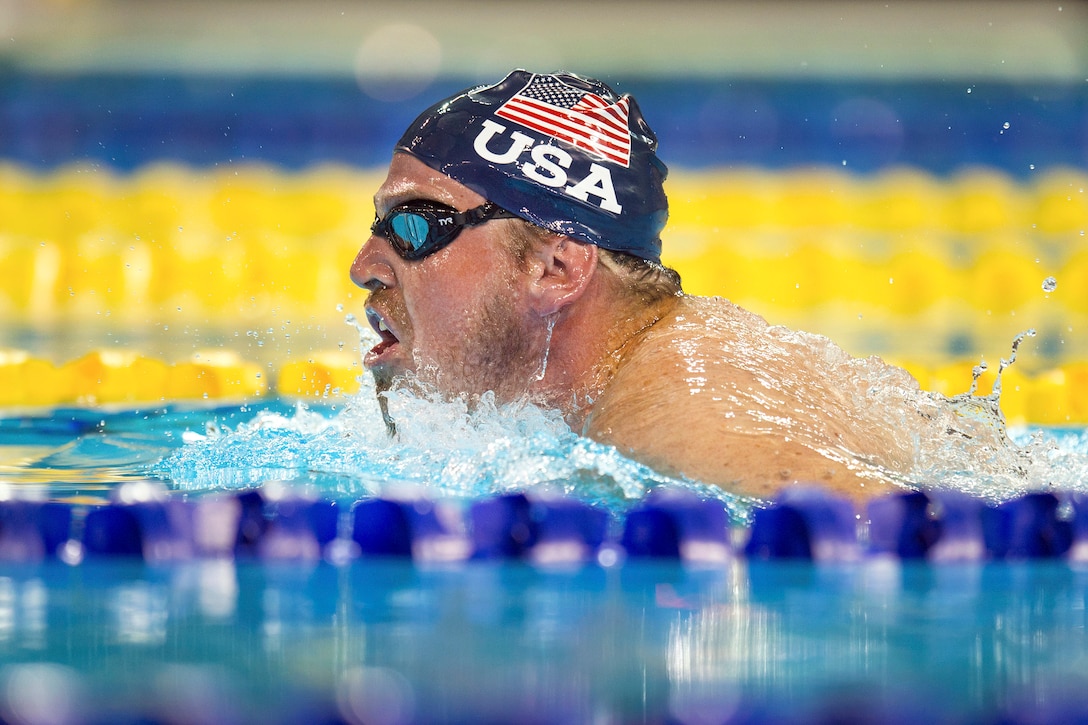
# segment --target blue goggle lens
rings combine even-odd
[[[403,211],[389,217],[389,225],[392,233],[408,244],[413,251],[417,251],[426,244],[430,235],[431,226],[427,219],[418,213]]]

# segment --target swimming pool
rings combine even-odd
[[[468,412],[419,400],[418,428],[388,442],[358,372],[357,329],[348,318],[361,302],[346,276],[390,140],[409,121],[410,106],[365,99],[350,79],[35,74],[4,70],[0,141],[0,259],[3,263],[0,464],[5,506],[0,545],[0,717],[16,722],[903,722],[1047,722],[1085,716],[1086,588],[1077,481],[1087,456],[1085,229],[1088,223],[1082,86],[1004,83],[630,79],[645,108],[674,138],[670,251],[691,292],[728,295],[783,323],[827,333],[858,354],[879,353],[907,365],[928,388],[962,393],[979,358],[996,361],[1019,332],[1038,328],[1004,381],[1003,407],[1024,442],[1033,431],[1052,437],[1065,491],[1052,508],[1009,488],[996,498],[1039,503],[1023,507],[1036,548],[1006,556],[1010,538],[995,534],[1014,514],[959,510],[954,499],[925,503],[921,518],[885,512],[883,532],[816,497],[761,531],[793,533],[745,553],[757,524],[749,502],[712,494],[689,536],[668,510],[641,511],[651,488],[708,494],[687,482],[671,481],[574,436],[539,410]],[[506,558],[472,558],[473,511],[498,501]],[[930,522],[960,512],[969,524],[944,563],[903,557],[935,542]],[[872,552],[888,528],[913,524],[898,557]],[[360,510],[392,525],[378,542],[355,537]],[[220,538],[193,539],[197,521],[219,521]],[[183,508],[158,508],[159,480]],[[435,98],[465,82],[439,79]],[[550,545],[528,548],[524,527]],[[41,499],[61,502],[48,516],[36,507]],[[364,557],[366,545],[396,556]]]
[[[15,722],[587,722],[828,722],[904,722],[922,717],[944,722],[1053,722],[1083,715],[1084,573],[1063,564],[944,566],[887,563],[815,568],[807,564],[763,564],[692,572],[674,565],[628,564],[621,568],[544,571],[521,565],[473,564],[425,570],[400,561],[310,567],[209,561],[158,569],[123,561],[89,567],[45,566],[4,568],[4,713]]]
[[[1072,497],[1018,529],[1035,542],[1065,538],[1054,547],[1005,550],[1016,535],[987,532],[985,515],[935,497],[921,519],[869,509],[860,521],[828,499],[794,499],[792,512],[809,522],[762,521],[733,499],[645,498],[648,489],[669,484],[604,450],[578,452],[575,438],[553,437],[535,451],[534,437],[549,433],[548,421],[529,413],[502,422],[510,448],[479,446],[480,431],[464,420],[460,432],[440,409],[434,423],[451,431],[446,441],[413,461],[414,443],[373,442],[356,461],[337,442],[373,401],[366,390],[358,399],[336,397],[303,405],[276,397],[247,404],[176,403],[140,408],[75,407],[5,416],[0,422],[6,498],[0,510],[0,660],[0,709],[14,722],[804,722],[905,722],[927,717],[942,722],[1039,722],[1082,716],[1088,573],[1081,558],[1088,508]],[[11,508],[43,499],[63,502],[65,534],[52,537],[56,556],[26,543],[49,528],[41,514],[30,533]],[[175,491],[165,504],[147,477],[170,473]],[[1067,429],[1063,449],[1085,455],[1084,430]],[[918,548],[933,521],[943,522],[944,533]],[[581,457],[579,478],[563,475],[570,459]],[[106,510],[138,512],[127,520],[100,516]],[[184,524],[171,509],[186,491]],[[943,563],[932,559],[939,541],[948,544]],[[517,496],[529,491],[535,510]]]

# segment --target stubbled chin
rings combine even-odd
[[[385,394],[391,389],[394,379],[394,374],[384,366],[380,366],[370,371],[374,379],[375,385],[375,390],[380,412],[388,432],[391,436],[396,434],[396,425],[394,420],[390,414],[388,407],[388,399]]]
[[[393,370],[387,366],[380,364],[374,365],[366,364],[370,371],[375,383],[375,390],[379,395],[389,390],[392,386],[396,376]]]

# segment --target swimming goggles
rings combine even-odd
[[[423,201],[412,201],[392,208],[384,217],[376,217],[371,229],[372,233],[389,241],[400,256],[409,261],[421,259],[436,252],[451,243],[464,228],[482,224],[493,219],[518,218],[514,214],[489,201],[477,207],[459,213],[439,203]]]

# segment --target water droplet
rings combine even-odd
[[[1056,288],[1057,284],[1056,280],[1053,276],[1049,276],[1042,282],[1042,289],[1046,292],[1053,292]]]

